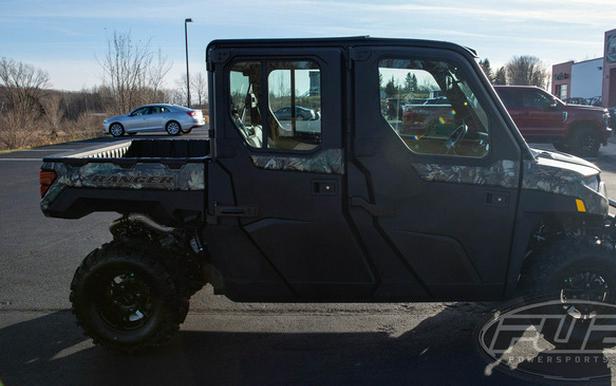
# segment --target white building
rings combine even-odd
[[[571,93],[570,97],[575,98],[600,98],[602,93],[603,64],[604,58],[598,58],[575,63],[572,65],[571,76]]]

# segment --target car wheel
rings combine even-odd
[[[169,121],[165,127],[165,128],[168,134],[172,136],[176,136],[182,133],[181,127],[179,123],[175,121]]]
[[[182,133],[185,134],[189,134],[192,130],[192,128],[187,128],[189,129],[181,129]]]
[[[114,137],[120,137],[123,135],[125,131],[123,127],[120,123],[115,123],[111,125],[109,129],[109,133]]]
[[[188,299],[179,294],[170,274],[155,257],[157,252],[153,250],[146,251],[133,248],[125,243],[114,241],[90,253],[77,270],[72,281],[70,298],[73,312],[85,333],[93,339],[94,343],[125,352],[132,352],[165,343],[174,335],[185,318],[188,310]]]
[[[576,131],[572,137],[571,148],[576,155],[582,156],[593,157],[598,155],[599,150],[601,143],[594,130],[590,128],[581,128]]]

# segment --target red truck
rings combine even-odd
[[[497,92],[525,139],[529,142],[552,142],[557,150],[584,156],[596,156],[601,145],[606,145],[611,132],[609,125],[609,114],[607,109],[598,107],[568,104],[542,89],[534,86],[494,86]]]

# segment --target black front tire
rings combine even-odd
[[[159,261],[155,251],[136,250],[125,243],[114,241],[90,253],[77,270],[72,281],[70,298],[73,312],[86,335],[92,338],[95,344],[126,352],[133,352],[166,343],[176,334],[188,311],[188,298],[180,295],[170,275]]]
[[[614,303],[616,299],[616,262],[613,256],[613,249],[590,238],[583,239],[563,239],[554,241],[542,247],[529,256],[521,276],[518,288],[518,295],[537,297],[548,297],[559,299],[564,303],[570,300],[582,300]]]
[[[596,157],[598,154],[601,145],[601,141],[596,132],[596,131],[591,128],[578,128],[573,134],[569,146],[574,153],[579,156],[586,157]]]

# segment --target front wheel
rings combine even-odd
[[[111,125],[109,129],[109,133],[114,137],[121,137],[124,133],[125,131],[123,127],[120,123],[115,123]]]
[[[590,128],[580,128],[573,134],[571,144],[570,146],[576,155],[583,156],[594,157],[598,155],[599,150],[601,143],[600,139],[598,137],[596,132]]]
[[[546,296],[558,299],[564,303],[571,301],[605,302],[614,303],[616,299],[616,263],[609,248],[592,240],[560,240],[542,248],[528,259],[520,280],[520,295]]]
[[[165,127],[165,128],[168,134],[172,136],[176,136],[182,133],[181,127],[179,123],[174,121],[169,121]]]
[[[161,345],[169,340],[177,331],[188,311],[188,299],[179,294],[169,274],[157,260],[153,258],[155,251],[137,251],[122,243],[115,241],[105,245],[89,254],[75,273],[71,286],[71,300],[73,312],[87,335],[93,338],[94,343],[122,351],[132,352],[148,347]]]

